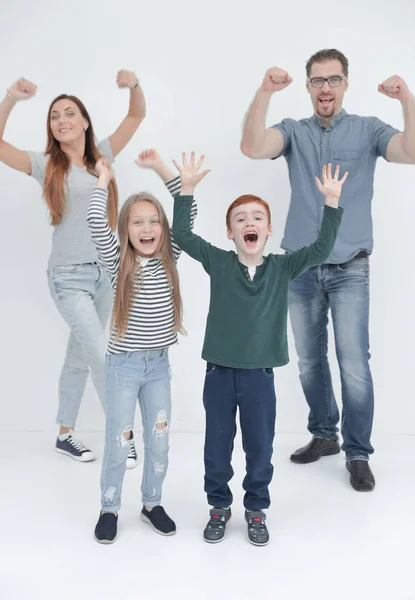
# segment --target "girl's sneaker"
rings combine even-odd
[[[137,465],[137,454],[134,441],[134,436],[133,431],[131,431],[131,435],[130,442],[131,440],[130,450],[127,458],[126,467],[128,469],[134,469]]]
[[[154,531],[162,535],[168,536],[176,534],[176,526],[174,522],[167,514],[162,506],[157,506],[153,507],[151,511],[148,511],[144,505],[140,515],[141,520],[151,525]]]
[[[110,544],[114,542],[117,536],[117,526],[118,516],[113,513],[107,512],[101,512],[94,533],[96,541],[103,544]]]
[[[269,544],[269,533],[265,523],[266,515],[263,511],[259,510],[245,510],[245,518],[247,522],[248,526],[248,538],[251,543],[258,546],[263,546]]]
[[[203,537],[206,542],[215,543],[222,541],[225,537],[226,533],[226,527],[231,518],[231,508],[223,508],[215,507],[210,510],[210,518],[203,533]]]
[[[95,457],[94,453],[89,449],[78,439],[73,434],[73,430],[70,430],[67,434],[59,435],[56,441],[56,452],[67,455],[80,462],[86,462],[93,461]]]

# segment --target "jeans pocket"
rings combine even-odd
[[[124,352],[120,353],[116,353],[112,354],[112,353],[107,355],[108,359],[108,363],[109,367],[113,368],[117,368],[123,365],[130,357],[132,353],[130,352]]]
[[[260,370],[262,371],[260,372],[264,373],[262,374],[268,378],[273,378],[274,376],[274,372],[272,368],[264,368]]]
[[[208,362],[207,361],[206,368],[206,376],[210,375],[211,374],[215,371],[217,367],[215,364]]]
[[[72,274],[77,272],[80,266],[79,264],[70,264],[68,265],[56,265],[52,267],[52,273],[55,274],[63,274],[68,273]]]
[[[338,270],[344,273],[348,273],[366,274],[369,272],[369,259],[364,257],[360,258],[354,258],[349,261],[345,263],[339,264],[337,266]]]

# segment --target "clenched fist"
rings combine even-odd
[[[268,69],[264,77],[261,87],[263,91],[270,92],[280,91],[292,83],[292,79],[286,71],[277,67],[273,67]]]
[[[21,78],[11,86],[7,90],[10,95],[16,101],[29,99],[35,95],[37,88],[37,86],[25,78]]]
[[[134,72],[126,70],[120,70],[117,74],[116,82],[119,88],[134,88],[138,82],[138,80]]]
[[[403,79],[399,76],[395,75],[385,80],[382,84],[378,85],[378,91],[388,96],[388,97],[395,98],[401,101],[407,99],[411,94],[408,87]]]

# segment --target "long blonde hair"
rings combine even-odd
[[[137,259],[137,254],[129,239],[128,226],[131,208],[136,202],[145,201],[154,205],[158,212],[162,231],[159,252],[161,259],[169,284],[174,313],[174,323],[172,331],[184,333],[182,325],[182,303],[177,269],[172,248],[169,224],[164,210],[160,202],[153,196],[145,191],[129,197],[123,205],[119,215],[118,224],[118,229],[120,248],[120,260],[118,273],[116,294],[112,314],[112,326],[116,331],[117,338],[121,337],[126,333],[129,314],[135,295],[142,285],[140,263]]]

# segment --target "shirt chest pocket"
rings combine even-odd
[[[333,167],[339,165],[341,170],[340,173],[341,178],[346,170],[349,174],[350,177],[356,174],[359,164],[359,159],[361,155],[361,152],[352,150],[348,151],[339,151],[333,150]]]

